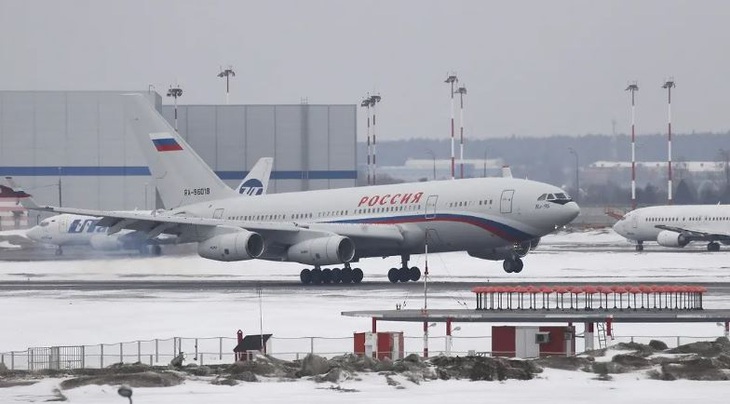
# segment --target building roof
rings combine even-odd
[[[262,351],[262,334],[256,334],[254,335],[246,335],[240,343],[235,347],[233,351],[237,353],[241,352],[254,351]],[[263,334],[263,344],[265,345],[272,336],[272,334]]]

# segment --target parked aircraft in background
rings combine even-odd
[[[694,241],[700,241],[707,242],[707,251],[720,251],[720,243],[730,245],[730,205],[669,205],[667,206],[655,206],[636,209],[624,215],[613,227],[617,233],[636,243],[636,251],[642,251],[644,241],[656,242],[663,247],[683,247]]]
[[[135,135],[146,158],[163,202],[170,210],[151,215],[142,213],[38,206],[29,198],[24,199],[27,207],[47,211],[100,217],[98,225],[108,227],[111,235],[126,229],[144,234],[150,239],[162,234],[176,235],[178,242],[198,242],[198,253],[201,257],[222,261],[261,259],[302,263],[314,267],[301,270],[300,278],[303,283],[360,282],[364,273],[358,268],[352,268],[350,264],[366,257],[401,256],[402,268],[390,268],[389,279],[393,282],[420,279],[420,268],[407,266],[411,255],[427,252],[466,251],[472,256],[492,260],[502,260],[505,272],[520,272],[523,268],[522,257],[539,242],[541,237],[572,221],[579,213],[579,206],[558,187],[543,183],[512,178],[478,178],[285,193],[240,199],[237,193],[226,186],[164,119],[140,96],[128,95]],[[321,267],[335,265],[334,269]]]
[[[97,250],[105,251],[128,250],[138,250],[143,254],[148,253],[159,256],[161,250],[160,244],[176,244],[176,236],[161,234],[155,237],[150,237],[147,233],[130,230],[123,230],[115,234],[107,234],[108,228],[98,225],[100,218],[86,215],[60,214],[45,219],[25,233],[28,238],[37,242],[57,246],[56,255],[62,255],[64,246],[81,245],[88,245]],[[266,193],[272,168],[273,158],[260,158],[252,169],[236,188],[242,197],[258,196]],[[145,211],[132,211],[135,213],[150,214],[154,216],[155,212]],[[17,187],[10,178],[6,178],[10,185]]]

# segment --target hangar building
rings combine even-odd
[[[123,95],[130,91],[0,91],[0,176],[12,176],[41,203],[97,209],[151,209],[162,206],[145,162],[135,140],[126,134]],[[357,177],[356,146],[356,105],[178,105],[178,130],[185,139],[228,185],[235,187],[260,157],[274,157],[274,163],[269,192],[282,192],[355,186]],[[174,125],[174,106],[163,106],[161,96],[155,92],[140,91],[166,119]]]

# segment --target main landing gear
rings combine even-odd
[[[643,242],[641,241],[637,241],[637,243],[635,247],[635,250],[638,252],[640,252],[644,250]]]
[[[717,242],[713,242],[715,241],[708,243],[707,248],[707,250],[711,252],[715,252],[720,251],[720,244]]]
[[[420,269],[417,267],[408,267],[408,262],[409,258],[408,254],[401,257],[402,261],[402,265],[401,268],[391,268],[388,273],[388,278],[390,282],[395,283],[400,282],[417,281],[420,279],[421,273]]]
[[[505,259],[503,263],[503,268],[505,272],[510,273],[520,273],[524,266],[523,261],[518,257],[513,258]]]
[[[55,255],[58,256],[62,256],[63,254],[63,250],[61,246],[58,246],[55,251]]]
[[[310,270],[309,268],[303,269],[300,273],[300,277],[301,283],[307,285],[311,283],[316,285],[323,284],[336,284],[341,283],[345,284],[352,283],[359,284],[363,278],[363,271],[359,268],[351,268],[349,263],[345,263],[343,269],[337,268],[332,269],[328,268],[322,269],[318,266]]]

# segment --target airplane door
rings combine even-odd
[[[636,229],[638,226],[638,216],[637,214],[633,214],[632,217],[631,222],[632,228]]]
[[[435,216],[436,209],[436,205],[438,197],[437,195],[430,195],[427,199],[425,209],[425,218],[428,219],[433,219]]]
[[[222,219],[224,211],[224,209],[222,208],[216,208],[213,214],[213,219]]]
[[[500,213],[512,213],[512,201],[514,193],[514,190],[504,190],[502,193],[500,203]]]

